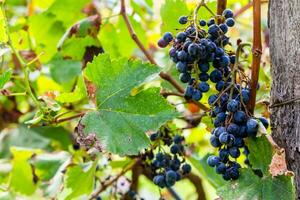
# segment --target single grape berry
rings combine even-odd
[[[180,149],[178,145],[176,144],[175,144],[170,147],[170,151],[172,154],[176,154],[180,152]]]
[[[209,156],[207,159],[207,164],[212,167],[216,166],[220,161],[220,158],[216,156]]]
[[[214,135],[213,134],[210,138],[210,143],[213,147],[217,147],[216,148],[221,146],[221,144],[219,140],[219,138]]]
[[[155,177],[154,175],[153,182],[153,183],[157,185],[161,188],[165,187],[165,179],[163,175],[156,175]]]
[[[179,61],[176,65],[176,70],[177,68],[178,72],[183,73],[187,72],[187,66],[185,62]]]
[[[199,70],[202,72],[208,72],[209,70],[209,63],[207,62],[199,62],[198,65]]]
[[[206,21],[202,19],[199,21],[200,26],[206,26]]]
[[[228,27],[233,27],[235,24],[235,22],[233,18],[228,18],[228,20],[227,18],[225,22]]]
[[[199,45],[194,43],[193,43],[189,45],[188,50],[189,55],[194,56],[196,56],[200,50],[199,47]]]
[[[226,165],[223,163],[221,162],[217,164],[215,169],[216,173],[220,174],[224,174],[226,170]]]
[[[228,132],[224,132],[220,134],[219,139],[220,143],[225,144],[227,144],[230,138],[229,139],[229,135]]]
[[[184,42],[185,41],[187,36],[185,32],[179,32],[176,36],[177,41],[180,42]]]
[[[269,127],[269,123],[267,119],[263,117],[260,117],[259,119],[263,125],[266,129]]]
[[[184,139],[185,138],[179,135],[175,135],[173,139],[173,142],[176,144],[180,144]]]
[[[182,81],[180,82],[187,83],[190,81],[191,77],[192,76],[188,73],[181,73],[179,77],[179,79]]]
[[[216,86],[216,90],[220,91],[223,90],[224,86],[225,86],[225,82],[224,81],[221,81],[217,82]]]
[[[150,135],[150,140],[153,141],[157,140],[159,136],[159,133],[154,133]]]
[[[200,81],[204,81],[204,82],[209,80],[209,75],[207,73],[203,72],[199,74],[199,79]]]
[[[164,40],[162,38],[160,39],[159,39],[157,44],[158,44],[159,47],[164,48],[169,44]]]
[[[243,111],[238,111],[236,112],[235,112],[233,116],[234,122],[239,124],[242,123],[246,122],[247,121],[247,117],[245,112]]]
[[[186,174],[190,173],[192,168],[191,167],[189,164],[185,164],[183,165],[182,166],[182,170],[183,174]]]
[[[216,83],[222,80],[222,72],[219,70],[216,69],[212,71],[210,75],[210,80],[214,83]]]
[[[223,16],[227,19],[228,18],[232,18],[233,17],[233,13],[232,10],[228,9],[225,9],[222,14],[222,16]]]
[[[232,158],[238,158],[240,156],[240,152],[238,148],[239,147],[232,147],[230,148],[229,149],[229,153]]]
[[[202,95],[201,91],[197,90],[194,90],[192,97],[193,100],[197,101],[201,100],[202,96]]]
[[[219,27],[222,31],[225,35],[228,31],[228,26],[225,24],[220,24]]]
[[[216,19],[212,18],[208,20],[210,21],[207,22],[207,26],[209,27],[214,24],[215,24],[215,20]]]
[[[239,132],[239,126],[238,125],[234,123],[230,123],[227,127],[227,131],[232,134],[235,135],[237,135]]]
[[[240,103],[236,100],[231,100],[227,105],[227,110],[230,112],[235,112],[239,109]]]
[[[205,93],[205,92],[209,91],[210,87],[208,83],[206,82],[203,82],[199,83],[198,87],[200,91]]]
[[[259,128],[258,123],[255,119],[251,118],[247,120],[247,125],[246,123],[247,128],[247,132],[248,136],[256,136],[258,129]]]
[[[186,16],[181,16],[179,19],[179,23],[182,24],[182,25],[187,23],[188,21],[188,17]]]
[[[172,33],[168,32],[166,32],[165,34],[164,32],[163,39],[163,40],[167,42],[168,43],[169,43],[173,40],[173,36]]]
[[[209,106],[210,104],[212,106],[218,98],[218,97],[215,93],[214,95],[210,95],[208,99]]]

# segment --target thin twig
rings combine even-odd
[[[81,117],[85,115],[85,113],[78,113],[78,114],[68,117],[57,119],[56,118],[55,123],[60,123],[74,119]]]
[[[169,92],[164,90],[161,90],[160,93],[164,98],[165,96],[165,98],[169,96],[174,96],[183,97],[185,96],[181,93],[175,92],[171,92],[173,91]]]
[[[249,3],[244,6],[234,13],[234,16],[235,18],[239,16],[249,9],[253,6],[253,2],[251,0]],[[270,2],[266,0],[261,0],[261,4],[266,3]]]
[[[138,160],[136,160],[131,163],[118,174],[117,176],[106,183],[102,184],[100,188],[93,193],[89,199],[89,200],[96,199],[100,193],[102,193],[104,191],[110,186],[114,183],[122,176],[128,171],[132,169],[138,162]]]
[[[259,75],[259,71],[261,58],[262,49],[261,34],[261,1],[259,0],[254,0],[253,3],[253,44],[252,55],[253,53],[251,72],[251,85],[250,83],[251,88],[250,93],[249,110],[252,114],[254,111],[256,100],[256,93]]]

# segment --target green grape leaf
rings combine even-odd
[[[256,175],[249,169],[242,169],[241,174],[238,180],[229,182],[224,186],[217,190],[217,194],[224,200],[272,200],[276,199],[277,200],[295,200],[295,194],[294,187],[291,180],[291,177],[285,176],[283,175],[275,177],[269,176],[260,177]]]
[[[106,54],[102,54],[95,58],[92,63],[88,63],[85,73],[88,79],[97,87],[96,98],[98,111],[89,113],[84,116],[81,123],[84,125],[84,133],[88,134],[92,133],[97,135],[102,145],[111,152],[123,155],[127,154],[131,155],[136,154],[142,149],[146,148],[149,144],[149,140],[145,133],[146,131],[155,130],[167,121],[172,119],[178,115],[175,111],[159,93],[159,88],[153,88],[142,90],[136,94],[132,90],[144,83],[145,79],[159,70],[158,68],[150,64],[144,64],[139,61],[133,61],[122,58],[113,60]]]
[[[72,25],[72,24],[80,19],[85,17],[85,16],[81,11],[86,4],[89,3],[89,0],[76,0],[76,3],[74,3],[74,0],[68,0],[60,1],[62,0],[57,0],[48,8],[47,12],[53,14],[58,21],[62,21],[65,27],[68,27]]]
[[[4,19],[4,13],[2,12],[2,8],[0,11],[0,28],[1,26],[0,33],[0,44],[5,43],[8,41],[8,37],[6,33],[7,33],[6,30],[9,27],[6,27],[6,23]],[[0,0],[0,4],[5,4],[3,3],[5,2],[1,3],[1,2]]]
[[[13,156],[12,165],[12,169],[10,175],[10,179],[9,186],[15,191],[26,195],[30,195],[34,193],[36,189],[36,184],[34,181],[34,177],[33,170],[31,166],[28,161],[33,154],[38,152],[30,149],[25,149],[13,147],[12,146],[11,151]]]
[[[65,0],[63,1],[59,0],[55,0],[48,9],[41,13],[34,15],[29,18],[29,30],[32,35],[37,43],[37,49],[38,53],[40,52],[44,52],[43,56],[39,57],[42,62],[48,62],[57,51],[56,46],[60,39],[64,34],[67,29],[68,28],[77,21],[82,18],[84,18],[84,14],[81,11],[85,4],[88,3],[88,0],[77,0],[75,4],[73,0]]]
[[[77,60],[82,60],[83,57],[86,50],[86,47],[91,46],[100,46],[99,41],[90,36],[82,37],[79,38],[74,36],[70,38],[66,40],[65,40],[62,46],[62,53],[64,57],[70,57]]]
[[[131,38],[126,25],[123,18],[120,16],[118,20],[117,24],[115,24],[107,23],[102,26],[99,34],[98,37],[106,53],[107,51],[113,57],[119,57],[120,55],[124,57],[130,57],[135,49],[137,48],[136,43],[132,40],[126,40],[123,38]],[[140,22],[139,22],[134,18],[132,16],[128,16],[131,23],[134,28],[137,35],[145,47],[147,47],[148,41],[144,30]]]
[[[62,151],[62,152],[51,154],[42,154],[36,155],[32,158],[31,158],[30,162],[35,168],[35,172],[39,179],[43,181],[47,181],[51,179],[56,173],[59,168],[66,160],[70,158],[70,154]]]
[[[247,145],[249,149],[250,154],[249,155],[249,159],[252,166],[252,168],[261,170],[264,173],[262,174],[268,175],[269,173],[269,166],[270,164],[274,153],[273,148],[269,141],[267,140],[266,136],[263,135],[263,136],[255,138],[249,138],[247,141]]]
[[[64,83],[68,82],[72,80],[81,73],[81,62],[79,61],[71,60],[67,60],[63,59],[60,55],[56,55],[48,64],[50,68],[50,72],[52,77],[56,82],[61,84]]]
[[[160,10],[161,20],[163,24],[162,24],[161,28],[161,32],[168,32],[177,33],[176,28],[180,28],[183,26],[179,24],[178,20],[180,16],[185,15],[189,15],[190,13],[185,1],[183,0],[166,0],[164,4],[162,6]]]
[[[207,161],[206,161],[209,155],[207,155],[200,159],[195,156],[190,156],[188,159],[191,163],[198,171],[201,175],[201,176],[206,178],[211,185],[216,188],[218,188],[222,186],[226,183],[223,179],[221,175],[217,174],[214,169],[207,164]]]
[[[95,162],[91,162],[85,163],[81,165],[75,165],[68,167],[67,171],[65,175],[65,186],[64,190],[61,195],[61,199],[70,200],[80,196],[89,194],[93,191],[94,185],[94,179],[97,163],[97,161],[93,161]]]
[[[70,133],[65,129],[61,127],[41,127],[29,128],[25,126],[21,126],[10,130],[0,138],[0,157],[6,157],[10,156],[9,150],[10,146],[14,146],[26,148],[34,148],[48,150],[53,150],[51,144],[56,146],[56,148],[67,150],[71,142]]]
[[[5,84],[10,80],[12,74],[12,70],[9,69],[9,70],[4,71],[4,73],[0,74],[0,89],[2,89]]]
[[[82,100],[87,97],[87,94],[83,78],[81,75],[78,79],[77,84],[75,88],[74,92],[65,92],[58,95],[55,99],[57,101],[61,103],[74,103],[79,101]]]

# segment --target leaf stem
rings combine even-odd
[[[6,34],[8,39],[7,43],[10,48],[17,58],[20,63],[22,71],[23,71],[24,75],[25,86],[28,94],[29,94],[33,101],[36,105],[39,109],[40,108],[40,104],[32,89],[31,88],[29,77],[29,73],[26,67],[26,63],[19,53],[14,47],[11,40],[10,35],[9,29],[8,22],[6,15],[6,13],[4,7],[4,2],[0,2],[1,4],[1,10],[3,14],[3,16],[5,27]]]

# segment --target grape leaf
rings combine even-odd
[[[10,175],[10,180],[9,184],[12,189],[23,194],[29,195],[34,193],[36,189],[36,184],[34,181],[34,176],[32,168],[28,161],[32,155],[39,151],[35,151],[30,149],[25,149],[13,147],[12,146],[11,151],[13,156],[12,165],[12,169]]]
[[[129,61],[123,58],[115,60],[111,60],[108,54],[102,54],[95,58],[92,63],[89,63],[85,71],[87,78],[95,84],[97,88],[96,96],[98,111],[89,113],[84,116],[81,123],[84,125],[84,134],[94,133],[98,136],[103,146],[111,152],[123,155],[127,154],[131,155],[136,154],[142,149],[148,147],[150,141],[144,133],[149,130],[156,130],[159,126],[177,116],[175,110],[167,103],[165,99],[160,96],[158,88],[152,88],[141,91],[135,95],[131,94],[132,89],[141,85],[145,79],[154,73],[158,72],[158,68],[150,64],[144,64],[139,61]]]
[[[78,75],[81,73],[81,63],[80,61],[70,60],[66,60],[61,57],[61,56],[58,55],[54,57],[48,64],[50,68],[50,72],[53,79],[58,83],[63,83],[68,82],[72,80]]]
[[[181,28],[182,24],[181,26],[178,22],[179,17],[183,15],[187,15],[190,13],[186,4],[184,0],[166,0],[164,4],[162,6],[160,10],[161,20],[163,23],[161,27],[161,32],[170,32],[175,33],[176,31],[177,33],[176,28]]]
[[[90,36],[86,36],[81,38],[73,36],[65,41],[64,42],[62,48],[62,52],[63,56],[70,57],[74,58],[72,59],[82,60],[83,57],[86,50],[86,47],[91,46],[100,46],[100,45],[98,40],[93,38]]]
[[[1,26],[0,33],[0,44],[5,43],[8,41],[8,37],[6,33],[6,29],[7,29],[4,19],[4,13],[2,12],[2,8],[0,11],[0,28]],[[0,4],[5,4],[3,3],[5,2],[1,3],[1,2],[0,0]]]
[[[120,18],[119,16],[117,24],[107,23],[102,26],[99,34],[98,37],[105,51],[106,52],[110,53],[112,57],[120,57],[118,56],[130,57],[135,49],[137,48],[136,43],[132,40],[124,40],[124,38],[131,38],[126,25],[126,24],[121,16]],[[134,18],[130,16],[128,16],[131,23],[134,28],[136,33],[143,45],[147,47],[148,41],[146,36],[145,31],[139,22]]]
[[[62,151],[58,153],[48,154],[41,154],[37,155],[32,158],[31,158],[30,162],[35,168],[35,172],[39,179],[43,181],[47,181],[51,179],[56,173],[60,166],[69,158],[70,158],[70,154],[66,152]]]
[[[56,46],[58,42],[65,32],[67,28],[68,28],[74,23],[80,19],[84,17],[84,15],[81,11],[83,7],[89,0],[77,0],[75,4],[73,0],[67,0],[63,1],[59,0],[56,0],[48,9],[41,13],[34,15],[29,18],[29,29],[30,33],[34,36],[34,38],[37,43],[37,52],[44,52],[44,55],[40,57],[40,60],[45,62],[50,60],[57,51]]]
[[[253,138],[249,138],[247,141],[247,145],[249,149],[250,152],[249,157],[250,162],[252,166],[252,168],[262,170],[263,174],[268,175],[269,173],[269,166],[271,162],[273,154],[274,154],[273,148],[270,143],[267,139],[266,136],[260,136],[262,137]]]
[[[0,76],[0,89],[2,89],[5,84],[9,81],[12,74],[12,72],[9,68],[9,70],[7,70],[2,74]]]
[[[269,176],[259,177],[252,172],[251,169],[241,169],[241,175],[238,180],[229,182],[224,186],[217,190],[217,194],[224,200],[233,200],[231,199],[240,200],[274,200],[272,199],[281,200],[295,200],[295,193],[293,185],[290,177],[282,175],[281,176],[273,177]]]
[[[93,161],[95,162],[91,162],[85,163],[81,165],[75,165],[68,167],[67,172],[65,176],[65,181],[66,181],[64,190],[61,195],[61,199],[69,200],[74,199],[83,195],[91,193],[94,187],[94,180],[95,172],[97,164],[97,161]]]
[[[79,101],[87,97],[86,89],[84,83],[83,77],[81,75],[78,79],[77,84],[74,91],[72,92],[65,92],[58,95],[55,99],[57,101],[61,103],[74,103]]]

